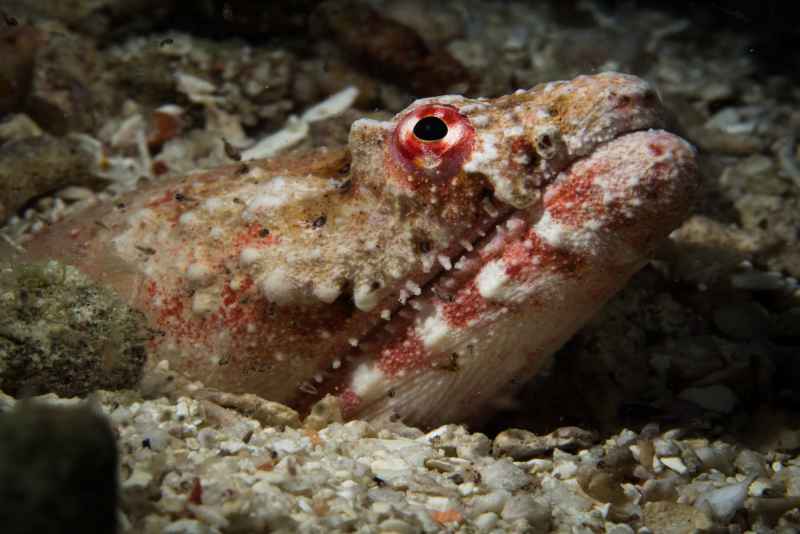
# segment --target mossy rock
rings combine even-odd
[[[73,267],[52,261],[45,264],[0,264],[0,389],[14,396],[55,393],[61,396],[82,396],[96,389],[119,389],[133,387],[140,379],[146,356],[145,343],[147,339],[144,316],[126,305],[110,291],[95,284]]]

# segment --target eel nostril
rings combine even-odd
[[[560,131],[554,126],[547,126],[539,128],[534,134],[533,139],[533,144],[539,156],[543,159],[548,160],[554,158],[558,151],[561,143]]]

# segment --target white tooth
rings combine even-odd
[[[357,347],[359,344],[359,340],[356,338],[352,337],[348,339],[348,343],[353,347]]]
[[[496,207],[494,206],[489,198],[484,198],[482,204],[483,209],[489,216],[493,217],[497,217],[499,213]]]
[[[412,280],[408,280],[405,285],[406,289],[412,294],[418,296],[421,294],[421,290],[420,286],[413,281]]]
[[[429,273],[433,265],[434,261],[434,254],[424,254],[421,259],[424,274],[425,273]]]
[[[382,310],[380,315],[382,319],[383,319],[387,321],[391,319],[391,312],[389,309],[385,309],[383,310]]]
[[[513,217],[506,222],[506,226],[509,231],[513,232],[522,228],[525,224],[523,220],[519,218]]]
[[[468,252],[473,250],[474,248],[471,242],[467,241],[466,239],[462,239],[460,242],[461,246]]]
[[[410,296],[410,294],[405,289],[401,289],[399,293],[398,300],[399,301],[401,305],[406,305],[405,304]]]
[[[335,370],[340,368],[342,364],[341,360],[338,357],[331,362],[331,368]]]
[[[448,257],[444,255],[439,255],[437,258],[440,264],[444,269],[448,271],[452,269],[452,263],[449,257]]]
[[[317,388],[312,384],[306,381],[306,382],[301,383],[298,389],[305,393],[311,394],[312,395],[316,395],[318,392]]]

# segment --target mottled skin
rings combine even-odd
[[[152,362],[168,358],[173,368],[214,387],[236,392],[249,392],[304,408],[328,391],[341,397],[347,415],[433,424],[475,416],[514,383],[522,383],[641,267],[653,247],[684,219],[696,188],[695,150],[679,137],[663,131],[659,99],[646,83],[632,76],[607,73],[543,85],[492,101],[449,96],[417,101],[390,122],[355,121],[347,149],[323,149],[306,155],[238,164],[159,183],[50,228],[28,243],[30,255],[62,258],[110,286],[147,315],[157,334],[151,342]]]

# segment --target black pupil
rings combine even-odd
[[[413,131],[415,136],[421,140],[426,141],[437,141],[442,139],[447,135],[448,129],[447,124],[440,118],[433,116],[428,116],[419,120],[414,127]]]

